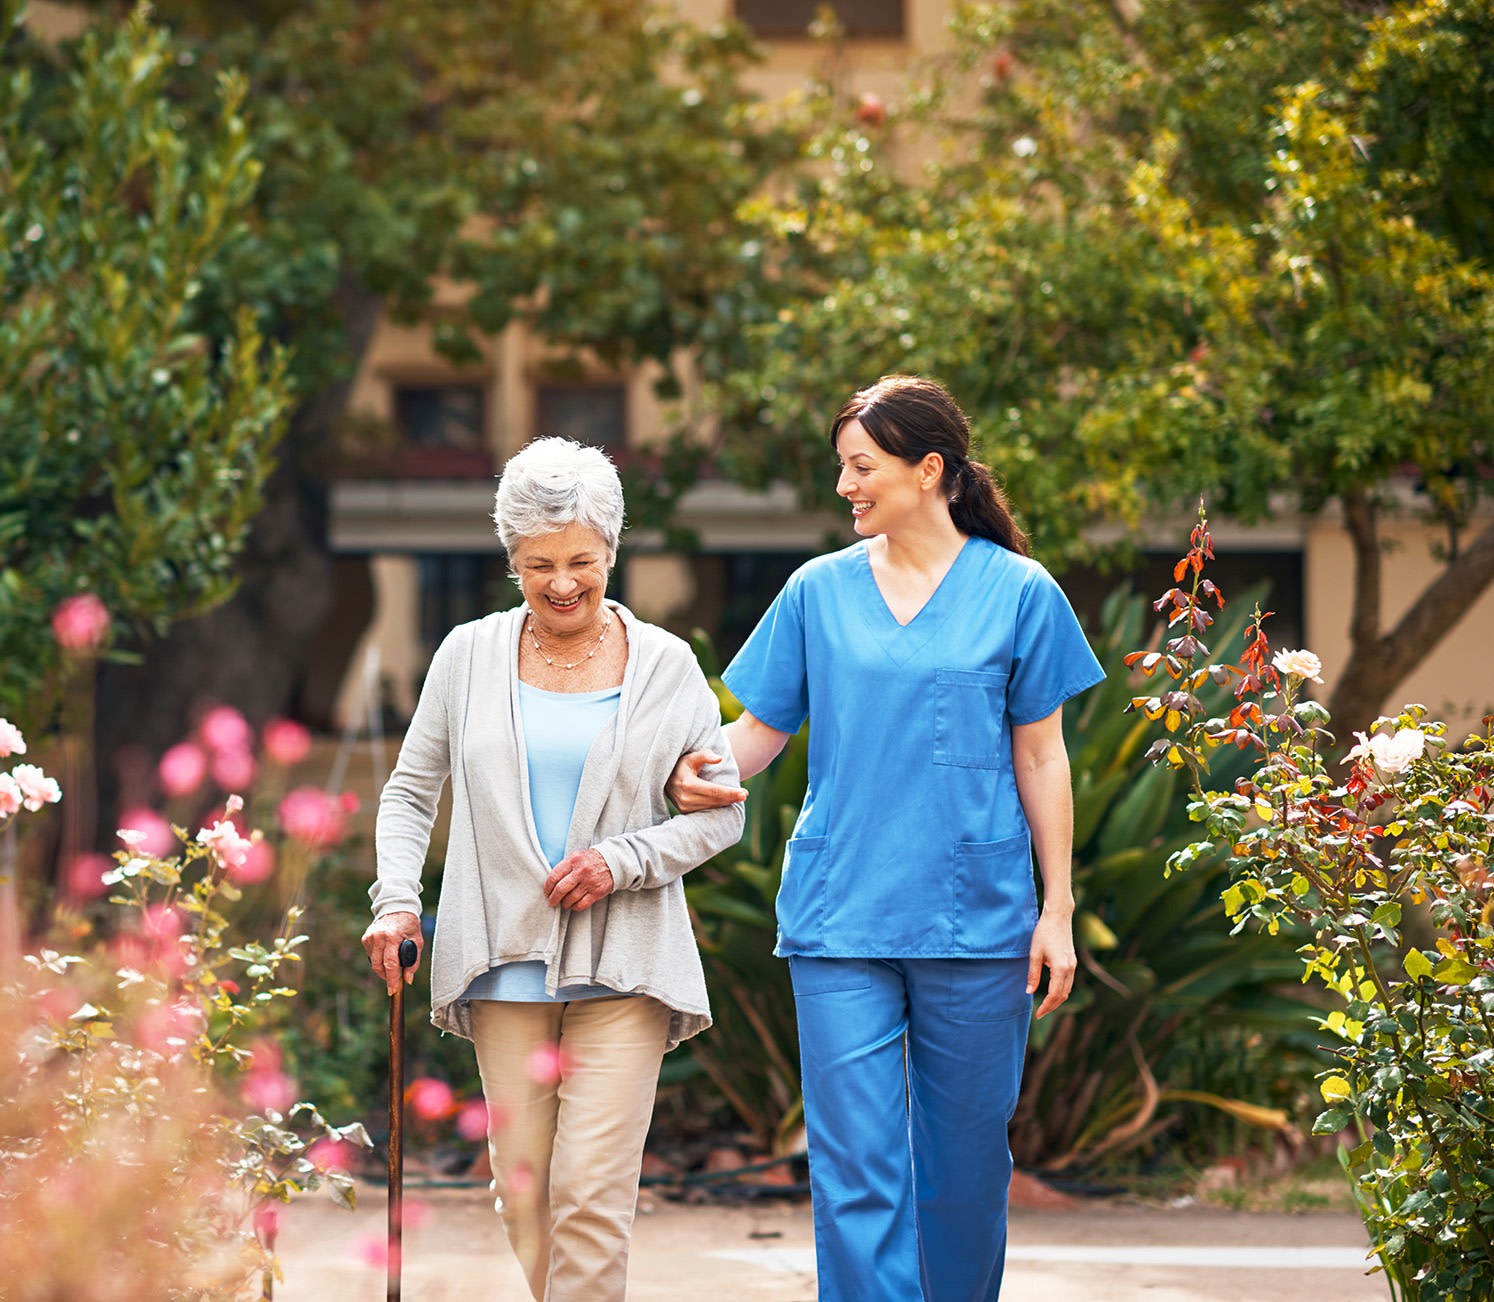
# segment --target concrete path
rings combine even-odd
[[[1356,1218],[1337,1214],[1268,1215],[1207,1210],[1122,1207],[1099,1203],[1076,1212],[1015,1212],[1002,1302],[1384,1302],[1390,1296],[1380,1277],[1364,1276],[1365,1233]],[[767,1203],[735,1207],[679,1205],[645,1195],[637,1222],[630,1274],[629,1302],[813,1302],[815,1295],[812,1228],[808,1206]],[[484,1190],[408,1190],[411,1223],[405,1234],[404,1300],[410,1302],[527,1302],[528,1295]],[[279,1242],[286,1281],[274,1291],[277,1302],[376,1302],[384,1296],[382,1189],[361,1184],[359,1211],[347,1214],[323,1199],[301,1199],[287,1211]]]

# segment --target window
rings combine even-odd
[[[537,436],[542,437],[558,436],[596,447],[614,455],[625,450],[627,429],[626,390],[622,384],[572,384],[546,383],[539,387],[537,395]]]
[[[831,9],[849,37],[900,38],[904,33],[903,0],[736,0],[735,15],[760,38],[804,38],[821,9]]]
[[[454,627],[483,616],[499,608],[512,606],[518,599],[517,588],[508,580],[505,559],[501,554],[432,553],[417,556],[420,640],[426,655],[433,655],[438,645]]]
[[[480,384],[454,384],[446,385],[410,385],[394,389],[394,420],[406,442],[396,458],[398,473],[413,477],[438,478],[484,478],[492,475],[494,468],[484,435],[485,393]]]

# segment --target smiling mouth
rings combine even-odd
[[[864,515],[872,509],[874,503],[867,501],[851,501],[851,509],[853,517],[859,518]]]
[[[552,597],[546,597],[547,602],[555,609],[560,610],[569,610],[573,609],[580,604],[581,596],[578,595],[572,598],[564,600]]]

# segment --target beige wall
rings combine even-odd
[[[1382,713],[1397,713],[1405,703],[1420,703],[1449,724],[1457,738],[1479,727],[1482,715],[1494,712],[1494,590],[1489,591],[1461,618],[1431,655],[1381,704]],[[1304,599],[1308,645],[1324,662],[1322,695],[1331,690],[1347,659],[1354,570],[1351,542],[1335,514],[1326,513],[1310,525],[1306,541]],[[1390,547],[1382,561],[1382,630],[1389,629],[1441,570],[1430,549],[1444,536],[1410,519],[1386,525],[1383,532]]]

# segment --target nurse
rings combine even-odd
[[[1072,794],[1060,716],[1063,702],[1104,678],[1062,590],[1035,560],[988,469],[969,457],[969,423],[946,389],[922,377],[888,376],[848,400],[829,430],[841,466],[836,492],[848,502],[859,543],[805,564],[789,580],[724,676],[746,711],[724,730],[743,777],[759,772],[810,717],[808,791],[784,859],[775,952],[789,960],[798,1017],[820,1294],[822,1302],[983,1302],[1000,1294],[1011,1166],[1006,1130],[1017,1101],[1032,1001],[1047,968],[1040,1018],[1067,999],[1075,972],[1071,886]],[[699,751],[679,763],[666,791],[684,813],[745,798],[745,792],[700,781],[696,770],[715,757]],[[1033,855],[1043,882],[1041,909],[1034,888]]]

